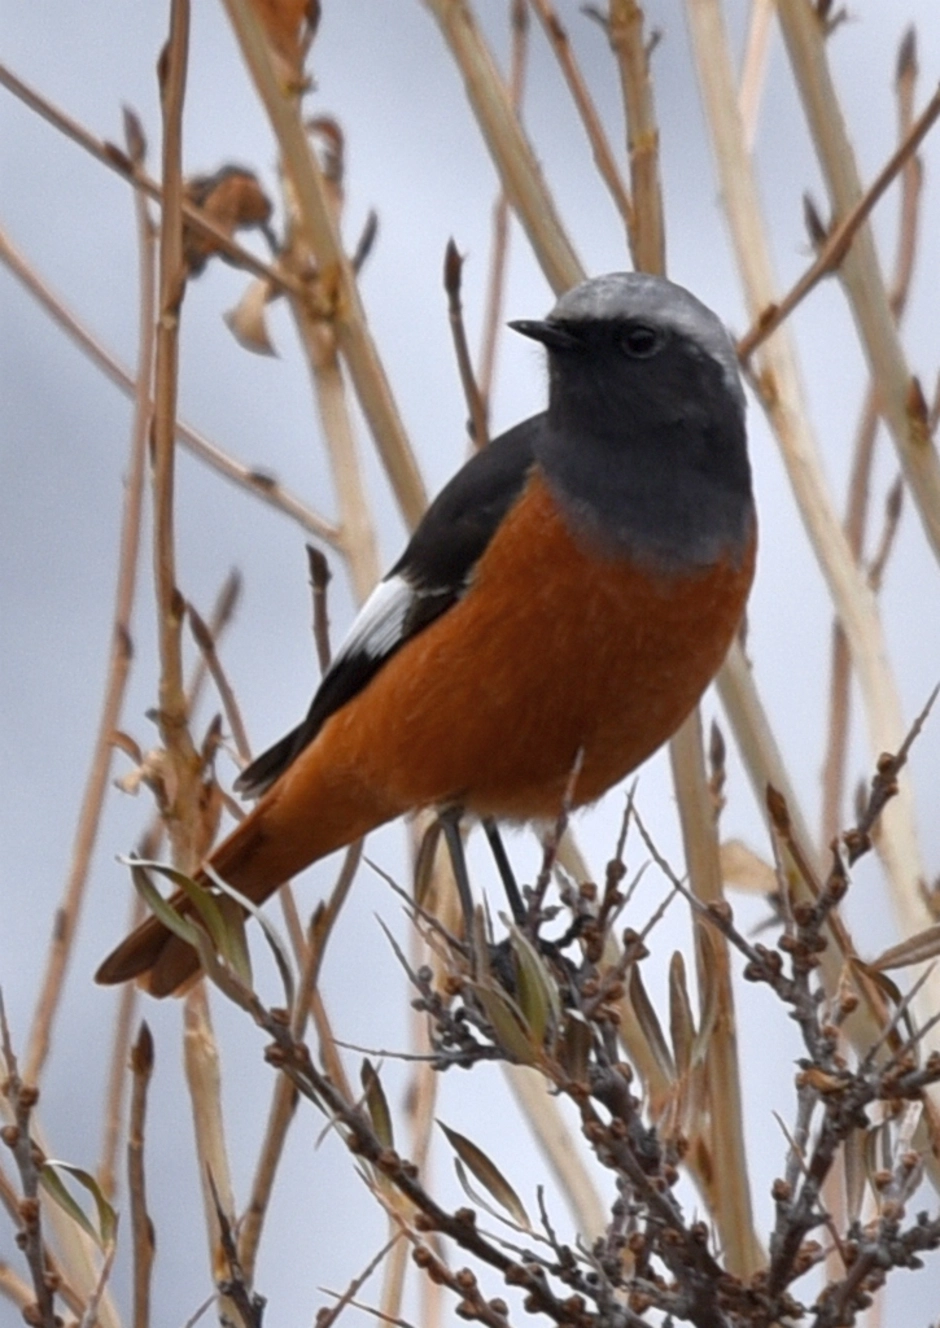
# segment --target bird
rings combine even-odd
[[[399,559],[366,600],[299,725],[245,768],[235,786],[256,805],[207,858],[209,868],[257,905],[303,868],[395,818],[424,807],[511,824],[557,818],[562,808],[591,805],[675,734],[716,674],[742,620],[755,569],[757,525],[746,436],[746,403],[733,342],[719,317],[687,290],[660,276],[618,272],[585,280],[562,295],[545,318],[509,324],[547,350],[548,405],[477,451],[435,497]],[[186,988],[201,968],[195,950],[152,915],[103,961],[95,977],[106,985],[134,979],[157,997]],[[171,905],[191,915],[192,902],[178,892]]]

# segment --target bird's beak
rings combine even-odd
[[[520,320],[510,322],[508,326],[523,335],[538,341],[550,349],[561,350],[570,350],[579,348],[581,343],[575,336],[557,324],[547,321]]]

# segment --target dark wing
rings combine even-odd
[[[469,460],[433,501],[398,562],[377,586],[363,606],[322,682],[302,723],[252,762],[240,775],[234,787],[244,795],[255,797],[264,793],[319,731],[327,719],[362,690],[394,652],[446,611],[466,590],[475,567],[503,518],[521,492],[533,462],[533,441],[545,417],[536,415],[499,437]]]

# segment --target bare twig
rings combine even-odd
[[[755,325],[738,342],[738,354],[745,362],[758,346],[776,330],[823,277],[840,268],[873,209],[894,180],[899,175],[940,116],[940,90],[938,90],[871,185],[827,237],[816,259],[786,294],[762,311]]]
[[[552,289],[559,295],[582,280],[585,272],[567,235],[531,147],[522,130],[505,87],[466,0],[424,0],[439,24],[465,82],[467,95],[488,148],[496,164],[506,193],[528,237]]]
[[[294,187],[300,223],[308,249],[315,255],[321,272],[323,304],[321,315],[329,318],[400,507],[409,526],[417,524],[427,504],[423,484],[392,397],[392,393],[370,335],[353,274],[336,227],[324,177],[314,157],[294,99],[287,94],[276,72],[268,42],[252,5],[246,0],[226,0],[226,8],[279,144],[286,169]]]
[[[31,1120],[33,1109],[38,1099],[38,1090],[25,1082],[20,1076],[2,999],[0,994],[0,1050],[3,1058],[5,1078],[2,1090],[12,1109],[14,1123],[0,1131],[0,1137],[11,1151],[20,1175],[22,1198],[18,1201],[16,1217],[20,1230],[20,1241],[31,1275],[35,1300],[31,1307],[31,1315],[38,1328],[57,1328],[52,1278],[48,1276],[43,1242],[39,1196],[39,1168],[43,1160],[31,1136]]]
[[[620,172],[586,81],[574,56],[568,35],[551,0],[529,0],[539,19],[553,49],[588,138],[597,170],[608,189],[629,235],[635,223],[633,204]],[[613,41],[613,14],[610,27]]]
[[[871,228],[860,228],[840,270],[840,280],[848,296],[873,380],[877,383],[882,412],[895,445],[926,534],[936,556],[940,557],[940,459],[929,444],[922,412],[912,407],[912,376],[903,351],[882,276]],[[857,165],[829,68],[824,29],[813,10],[801,0],[779,0],[778,18],[827,186],[834,216],[848,218],[863,196]],[[940,112],[940,92],[936,92],[911,130],[911,139]]]
[[[315,512],[273,478],[236,460],[183,421],[176,420],[176,438],[196,457],[227,479],[248,491],[255,497],[297,521],[304,530],[334,548],[340,546],[340,531]],[[101,345],[33,271],[0,230],[0,258],[35,297],[46,311],[103,373],[126,395],[136,396],[137,382],[134,376]]]
[[[138,208],[140,294],[139,305],[139,345],[134,416],[121,525],[111,647],[100,718],[74,840],[70,870],[56,916],[56,923],[27,1051],[25,1081],[37,1085],[48,1054],[55,1017],[59,1007],[70,952],[80,914],[110,776],[113,732],[118,728],[132,657],[131,620],[139,561],[147,434],[150,423],[150,389],[154,343],[154,236],[145,208]]]
[[[659,133],[656,119],[649,65],[650,49],[644,33],[644,13],[637,0],[610,0],[608,36],[617,58],[626,112],[628,145],[632,190],[632,217],[629,224],[630,245],[635,269],[663,275],[666,269],[666,245],[663,203],[659,170]]]
[[[837,620],[833,627],[830,685],[829,735],[823,769],[822,845],[829,844],[841,828],[849,722],[850,693],[849,689],[850,657],[843,629]],[[874,382],[868,388],[856,435],[848,493],[845,527],[850,549],[858,562],[862,559],[867,522],[870,479],[879,418],[877,390]],[[919,156],[910,156],[901,174],[900,220],[890,303],[895,317],[901,319],[906,303],[914,266],[923,170]],[[904,39],[899,56],[896,82],[899,138],[903,141],[910,129],[913,113],[913,97],[916,80],[916,58],[912,40]]]
[[[238,703],[217,653],[215,640],[211,629],[192,604],[188,602],[186,609],[193,636],[217,690],[227,718],[239,757],[246,765],[250,759],[250,746]]]
[[[98,139],[20,79],[8,68],[0,64],[0,85],[4,86],[46,121],[153,200],[163,205],[163,193],[159,184],[146,175],[132,159],[114,145]],[[268,282],[276,289],[293,289],[300,295],[304,289],[291,275],[267,264],[237,243],[229,233],[209,220],[200,209],[183,199],[180,209],[187,223],[208,239],[234,263]]]
[[[492,235],[482,342],[477,372],[477,379],[487,418],[495,371],[496,350],[502,326],[502,312],[509,241],[509,201],[505,190],[501,189],[493,210]],[[521,108],[528,51],[528,37],[529,21],[526,0],[513,0],[511,13],[512,29],[512,49],[509,88],[510,105],[517,118]],[[400,1246],[394,1257],[404,1258],[404,1252]]]
[[[488,430],[485,404],[475,378],[465,331],[461,298],[461,277],[463,260],[452,238],[447,245],[444,266],[444,285],[447,296],[449,318],[459,373],[470,418],[470,430],[473,446],[479,450],[488,443]]]
[[[142,1022],[131,1055],[131,1067],[133,1083],[127,1149],[128,1185],[132,1235],[133,1263],[133,1328],[149,1328],[151,1306],[150,1297],[152,1268],[155,1250],[153,1226],[147,1209],[144,1159],[145,1145],[145,1127],[148,1089],[154,1061],[153,1041],[147,1024]]]

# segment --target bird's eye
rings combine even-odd
[[[625,329],[621,338],[621,345],[626,354],[635,359],[642,359],[649,358],[658,352],[664,343],[665,337],[661,330],[645,324],[635,323]]]

